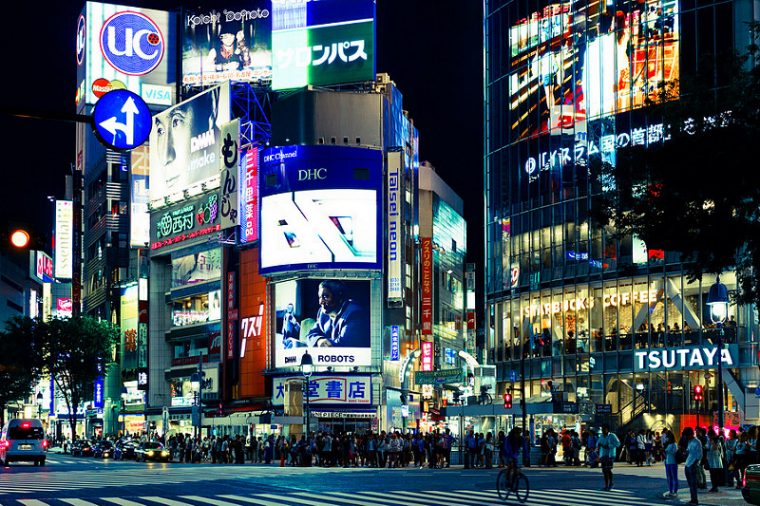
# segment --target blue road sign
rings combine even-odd
[[[136,94],[128,90],[118,89],[106,93],[97,101],[93,113],[93,119],[96,132],[106,146],[116,150],[129,150],[141,145],[147,141],[152,127],[152,120],[150,111],[144,101]]]

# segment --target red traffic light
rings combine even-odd
[[[512,394],[510,393],[505,393],[503,397],[504,399],[504,408],[507,409],[511,409],[512,407]]]
[[[694,399],[695,401],[699,401],[703,400],[703,387],[700,385],[695,385],[694,388]]]

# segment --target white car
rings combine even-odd
[[[25,461],[32,462],[36,465],[44,465],[46,460],[47,440],[45,440],[43,425],[39,419],[11,419],[0,434],[0,462],[7,467],[12,462]]]

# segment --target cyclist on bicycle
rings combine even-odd
[[[523,443],[523,438],[521,434],[522,430],[518,427],[514,427],[503,441],[503,445],[500,451],[503,452],[506,469],[508,483],[511,482],[512,476],[516,472],[518,459]]]

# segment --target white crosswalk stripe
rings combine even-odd
[[[206,497],[199,495],[185,495],[169,497],[157,496],[101,497],[91,500],[59,498],[52,502],[48,500],[20,499],[14,503],[26,506],[50,506],[64,504],[75,506],[98,506],[102,505],[135,506],[245,506],[249,505],[268,506],[430,506],[438,505],[457,506],[497,506],[506,504],[497,497],[496,490],[437,490],[408,491],[402,490],[350,492],[329,491],[313,492],[296,491],[285,493],[262,493],[247,495],[219,494]],[[573,506],[667,506],[663,503],[653,503],[639,497],[632,491],[621,490],[606,492],[597,490],[577,489],[553,489],[531,490],[526,504],[530,506],[555,506],[559,504]],[[517,504],[511,497],[507,504]],[[3,506],[10,503],[2,501]]]

